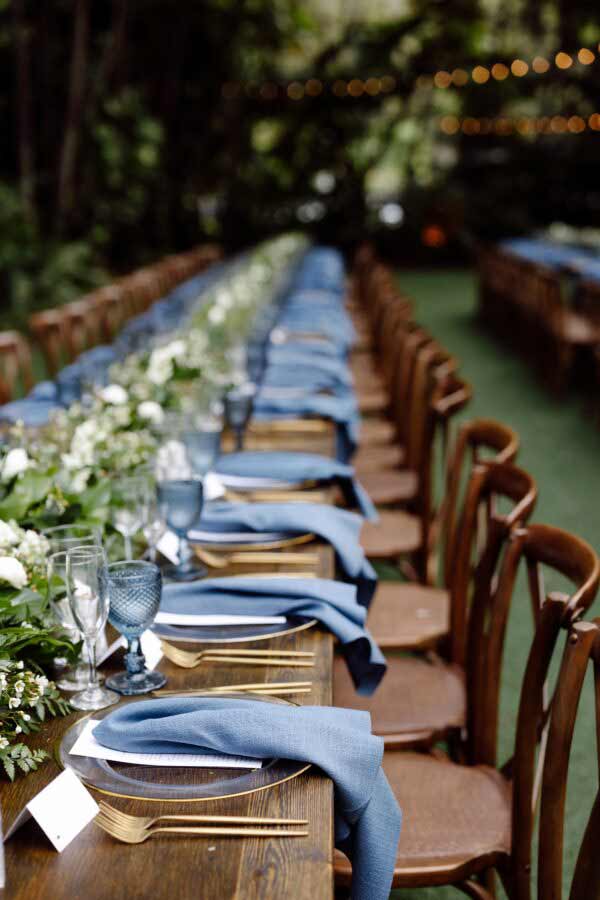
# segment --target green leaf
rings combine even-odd
[[[0,518],[7,520],[13,519],[19,521],[23,520],[31,507],[43,501],[53,485],[53,478],[45,473],[31,469],[26,471],[15,480],[12,490],[0,503]]]

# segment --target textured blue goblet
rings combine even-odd
[[[221,429],[216,423],[214,427],[201,427],[193,431],[184,431],[183,439],[194,475],[204,477],[213,466],[220,452],[221,442]]]
[[[161,481],[157,486],[157,498],[162,517],[169,527],[179,538],[179,563],[175,566],[166,567],[164,571],[167,576],[177,581],[190,581],[204,576],[207,572],[206,568],[194,562],[191,557],[186,539],[188,530],[198,521],[202,513],[204,494],[202,481],[186,479]]]
[[[162,576],[159,568],[152,563],[143,561],[122,561],[108,565],[109,620],[113,627],[126,637],[128,644],[125,660],[126,670],[109,678],[106,683],[111,689],[128,696],[147,693],[163,686],[167,682],[165,677],[161,672],[147,670],[139,639],[143,632],[147,630],[153,622],[159,609],[162,589]]]
[[[247,382],[229,390],[225,396],[224,403],[226,422],[235,435],[236,439],[236,450],[240,452],[243,448],[245,430],[252,414],[256,389],[254,382]]]

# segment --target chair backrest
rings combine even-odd
[[[487,660],[482,675],[484,682],[499,682],[502,657],[502,646],[510,602],[521,561],[526,564],[528,588],[534,614],[535,630],[521,688],[514,755],[504,770],[512,772],[512,846],[508,869],[503,875],[509,883],[511,900],[530,900],[532,839],[544,764],[549,763],[544,777],[548,791],[544,819],[561,806],[556,804],[554,762],[550,757],[564,753],[563,737],[558,730],[568,726],[569,711],[564,709],[566,688],[560,678],[551,697],[548,687],[548,677],[561,631],[570,629],[589,607],[595,598],[600,578],[600,562],[594,550],[583,540],[558,528],[537,524],[513,530],[505,552],[497,587],[490,599]],[[545,591],[543,567],[571,584],[570,591]],[[495,763],[495,749],[489,736],[478,747],[475,762],[491,764]],[[482,707],[481,712],[495,741],[497,729],[497,708],[487,709]],[[552,735],[552,749],[548,732],[551,711],[556,704],[557,716]],[[545,849],[552,842],[545,824],[543,840]],[[552,892],[540,894],[546,900],[553,896]],[[553,856],[552,866],[556,872],[557,864]],[[553,881],[551,872],[545,879]]]
[[[465,479],[476,464],[484,461],[515,462],[520,443],[518,434],[505,424],[493,419],[475,419],[462,424],[457,433],[451,450],[448,454],[447,462],[441,526],[444,537],[443,584],[451,591],[456,569],[455,565],[457,526],[463,506],[460,502],[460,493]],[[460,535],[459,540],[471,544],[472,535]]]
[[[552,707],[542,779],[538,866],[538,900],[562,900],[563,864],[563,846],[565,822],[565,807],[571,747],[583,687],[589,664],[593,667],[597,741],[596,754],[600,757],[600,618],[590,622],[578,622],[573,625],[566,643]],[[596,791],[587,825],[580,848],[571,885],[570,900],[597,900],[600,896],[600,856],[598,849],[600,838],[600,789]]]
[[[65,319],[58,310],[47,310],[32,314],[28,320],[28,328],[44,356],[47,371],[49,375],[55,376],[68,358],[68,345],[66,331]]]
[[[0,332],[0,403],[8,402],[15,398],[20,387],[26,392],[30,390],[33,385],[33,371],[30,347],[26,339],[19,332],[13,331]]]

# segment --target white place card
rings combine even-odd
[[[262,767],[262,761],[258,759],[221,754],[216,755],[202,754],[135,753],[115,750],[103,746],[93,736],[93,729],[99,724],[99,720],[90,719],[71,750],[70,754],[131,764],[162,767],[189,767],[212,768],[256,769]]]
[[[156,548],[161,554],[173,564],[176,565],[179,563],[179,541],[176,535],[172,531],[167,530],[158,541]]]
[[[9,838],[32,816],[49,839],[57,851],[62,852],[73,840],[97,815],[99,808],[92,796],[83,785],[72,770],[66,769],[30,801],[22,812],[16,818],[3,840]]]
[[[246,625],[281,624],[286,622],[286,616],[254,616],[250,615],[192,614],[177,613],[164,611],[159,611],[155,620],[155,624],[165,624],[185,626],[223,626]]]
[[[148,630],[141,635],[140,641],[141,648],[146,660],[146,667],[150,670],[154,670],[163,657],[163,654],[160,640],[152,631]],[[97,659],[97,664],[100,665],[104,662],[118,650],[127,646],[127,641],[124,636],[120,636],[108,646],[103,654]]]

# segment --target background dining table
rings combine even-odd
[[[163,803],[110,797],[91,791],[97,801],[103,799],[121,810],[136,815],[153,816],[167,812],[308,819],[309,837],[284,839],[159,836],[139,845],[121,844],[91,823],[61,854],[56,852],[32,820],[20,828],[5,844],[6,886],[1,895],[9,900],[73,900],[78,897],[99,900],[117,900],[121,897],[140,897],[219,900],[226,898],[290,898],[324,900],[333,894],[332,856],[333,852],[333,794],[331,781],[313,769],[272,788],[243,796],[200,802]],[[315,668],[303,669],[208,664],[192,671],[176,667],[164,657],[157,667],[167,675],[169,689],[253,682],[298,680],[298,672],[312,683],[312,693],[288,698],[297,703],[331,705],[333,637],[316,626],[268,641],[268,647],[315,652]],[[2,786],[1,802],[5,833],[23,806],[61,771],[55,755],[62,736],[81,713],[50,721],[32,743],[47,750],[53,756],[37,773]],[[312,544],[296,550],[319,555],[318,577],[333,578],[334,556],[329,546]],[[122,666],[120,651],[101,668],[105,675]],[[264,640],[243,647],[266,647]],[[226,570],[219,574],[235,574],[237,570]]]

